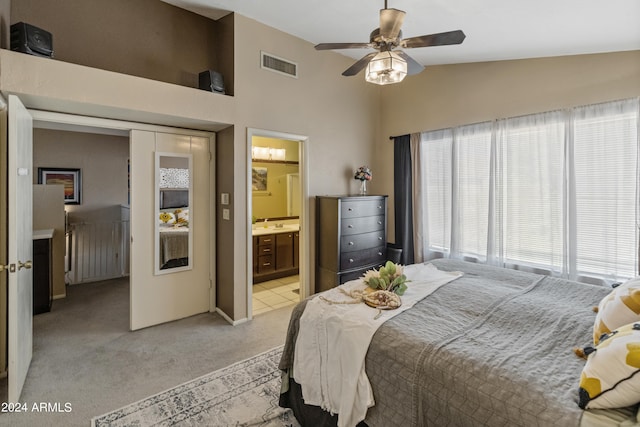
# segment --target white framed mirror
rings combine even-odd
[[[172,273],[192,269],[193,230],[191,226],[192,222],[192,185],[192,155],[164,152],[155,152],[155,242],[154,246],[155,258],[155,275]]]

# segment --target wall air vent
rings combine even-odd
[[[261,51],[261,68],[265,69],[285,75],[296,78],[298,77],[298,64],[294,62],[280,58],[271,54]]]

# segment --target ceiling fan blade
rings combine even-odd
[[[362,48],[372,48],[371,43],[322,43],[315,46],[315,50],[328,50],[341,49]]]
[[[462,30],[457,30],[446,32],[420,36],[408,38],[401,41],[400,45],[405,48],[417,48],[422,47],[446,45],[461,44],[466,37]]]
[[[385,39],[396,39],[400,32],[403,22],[406,13],[403,11],[391,8],[393,9],[380,9],[380,35]]]
[[[402,58],[407,62],[407,75],[412,75],[420,73],[424,68],[421,64],[416,61],[404,52],[400,50],[394,50],[394,54],[395,53]]]
[[[344,76],[353,76],[357,74],[364,69],[374,56],[378,54],[378,52],[371,52],[359,60],[341,74]]]

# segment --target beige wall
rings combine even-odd
[[[33,166],[35,171],[40,167],[81,168],[82,190],[80,205],[66,205],[65,208],[71,216],[94,211],[111,206],[128,204],[128,186],[127,182],[129,150],[129,138],[125,137],[41,129],[34,129]],[[37,183],[38,174],[34,172],[34,183]]]
[[[52,33],[55,60],[78,64],[192,87],[198,87],[198,72],[210,69],[217,70],[217,31],[215,21],[157,0],[67,0],[61,1],[39,0],[12,0],[10,23],[25,22]]]
[[[239,319],[234,310],[234,301],[235,249],[234,251],[235,241],[234,235],[235,223],[234,207],[236,198],[241,196],[236,194],[234,183],[234,128],[230,127],[216,134],[216,188],[215,192],[216,216],[216,306],[232,319]],[[229,205],[220,205],[220,196],[223,192],[229,194]],[[230,213],[229,220],[223,219],[223,209],[229,209]]]
[[[247,244],[247,226],[250,216],[246,200],[248,151],[246,133],[247,128],[271,130],[307,136],[308,171],[310,199],[302,201],[311,212],[310,222],[302,231],[308,239],[311,248],[310,261],[311,290],[313,286],[315,231],[314,196],[321,194],[342,194],[357,191],[357,184],[353,178],[353,172],[358,165],[372,163],[376,155],[371,148],[377,134],[376,124],[379,120],[379,89],[358,78],[345,78],[340,74],[352,64],[352,60],[336,53],[315,51],[312,44],[236,14],[235,27],[235,96],[237,111],[235,122],[234,161],[234,184],[236,197],[234,203],[234,286],[235,292],[234,311],[238,319],[246,316],[247,251],[252,250]],[[260,50],[297,63],[300,72],[297,79],[260,69]],[[218,283],[224,288],[229,283]]]
[[[0,48],[9,48],[9,42],[10,36],[9,30],[10,24],[11,0],[0,0]]]
[[[389,206],[393,206],[393,168],[386,166],[393,157],[393,145],[388,136],[393,136],[545,111],[632,97],[640,96],[640,51],[614,53],[452,65],[432,66],[427,68],[420,74],[405,79],[401,84],[382,88],[381,114],[384,119],[374,147],[377,154],[373,181],[374,185],[380,181],[379,191],[390,195]],[[389,210],[389,241],[395,240],[393,208]]]

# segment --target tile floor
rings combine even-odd
[[[252,308],[252,312],[253,316],[279,308],[294,304],[300,301],[299,290],[299,276],[296,275],[258,283],[253,285]]]

